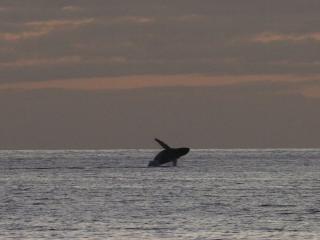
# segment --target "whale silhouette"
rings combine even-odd
[[[185,147],[179,148],[172,148],[162,141],[156,138],[155,137],[155,141],[159,143],[164,149],[165,150],[163,150],[157,154],[153,160],[149,162],[148,167],[157,167],[161,165],[166,163],[171,162],[173,163],[173,166],[177,166],[177,160],[182,156],[187,154],[190,150],[190,149]]]

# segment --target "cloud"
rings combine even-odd
[[[44,81],[25,82],[18,83],[0,84],[0,91],[13,91],[17,90],[24,91],[36,90],[57,89],[79,91],[101,91],[127,89],[152,88],[175,87],[221,87],[233,89],[233,86],[255,86],[256,89],[260,88],[260,92],[263,92],[267,90],[266,86],[275,85],[282,86],[281,91],[277,94],[297,93],[309,97],[320,97],[320,92],[313,90],[320,88],[320,75],[292,75],[288,74],[268,75],[223,75],[219,76],[201,75],[194,74],[196,75],[145,75],[129,76],[88,78],[63,80],[63,79]]]
[[[32,59],[20,59],[16,61],[12,62],[10,62],[0,63],[0,68],[8,68],[6,67],[15,68],[24,67],[37,66],[37,67],[45,65],[59,65],[69,63],[67,64],[81,62],[81,57],[77,56],[68,56],[66,57],[54,58],[40,59],[42,58]]]
[[[4,7],[12,9],[10,14],[0,14],[0,34],[1,48],[0,61],[1,65],[0,82],[13,82],[44,81],[58,79],[65,79],[141,75],[197,74],[202,75],[240,75],[294,74],[299,75],[320,73],[319,63],[319,33],[318,29],[320,2],[311,0],[310,4],[303,3],[299,0],[270,1],[266,3],[254,0],[232,1],[221,1],[203,0],[201,5],[193,1],[177,0],[160,2],[143,0],[133,1],[79,1],[71,4],[65,1],[48,1],[32,0],[28,3],[11,1]]]
[[[149,24],[154,22],[156,20],[152,17],[142,16],[125,16],[121,17],[117,17],[109,19],[105,19],[105,22],[108,24],[113,24],[126,23],[143,24]]]
[[[250,39],[252,42],[263,43],[268,43],[285,41],[292,42],[311,41],[320,41],[320,32],[316,32],[301,34],[285,34],[270,32],[264,32],[256,35]]]
[[[0,33],[0,40],[11,42],[30,39],[35,38],[37,38],[48,34],[49,32],[48,30],[40,29],[39,30],[31,31],[27,31],[16,33]]]
[[[48,66],[46,67],[54,66],[58,67],[67,64],[116,64],[125,63],[126,59],[125,58],[120,56],[116,57],[100,57],[88,59],[82,58],[84,57],[73,55],[75,56],[66,56],[54,58],[50,58],[20,59],[16,61],[0,63],[0,69],[3,68],[9,68],[16,69],[22,67],[39,67]]]
[[[31,39],[38,38],[47,35],[51,32],[57,30],[73,29],[81,27],[86,25],[91,24],[94,22],[94,18],[86,18],[88,19],[66,20],[58,20],[38,21],[28,22],[23,24],[21,28],[25,30],[19,31],[21,32],[10,33],[8,32],[0,33],[0,40],[12,42]]]
[[[79,6],[69,5],[65,6],[64,5],[61,9],[63,10],[61,11],[68,12],[78,12],[83,10],[84,9]]]
[[[37,28],[44,28],[50,30],[58,29],[71,28],[75,28],[86,25],[91,24],[94,22],[94,18],[88,18],[84,19],[79,19],[73,20],[75,19],[69,20],[71,19],[61,20],[55,20],[41,21],[37,21],[29,22],[25,23],[25,27],[26,26]]]

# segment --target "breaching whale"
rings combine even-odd
[[[177,166],[177,160],[182,156],[187,154],[190,150],[190,149],[185,147],[179,148],[172,148],[160,140],[156,138],[155,137],[155,141],[159,143],[164,149],[165,150],[163,150],[157,154],[153,160],[149,162],[148,167],[156,167],[166,163],[171,162],[173,163],[173,166]]]

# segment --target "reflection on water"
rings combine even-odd
[[[179,162],[179,167],[146,168],[147,164],[157,151],[146,150],[84,151],[0,151],[0,239],[185,239],[267,239],[320,239],[320,150],[194,150]]]

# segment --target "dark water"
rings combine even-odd
[[[0,151],[0,239],[160,239],[243,239],[247,240],[304,239],[320,239],[320,150],[192,150],[190,154],[178,162],[179,167],[145,168],[156,152],[152,150],[82,151]]]

